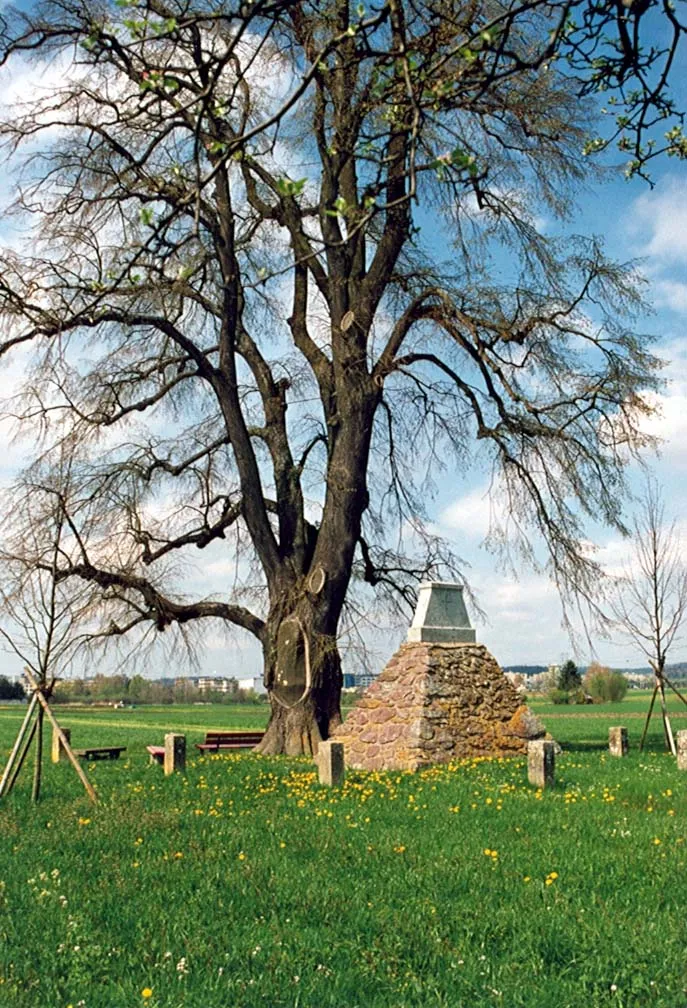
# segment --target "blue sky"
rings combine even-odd
[[[583,191],[571,228],[577,232],[602,235],[609,253],[619,260],[638,259],[649,284],[649,297],[655,313],[639,322],[638,328],[661,337],[655,351],[666,360],[666,389],[657,402],[659,412],[646,427],[661,440],[660,453],[646,458],[664,491],[667,514],[675,517],[687,547],[687,509],[685,498],[687,467],[687,256],[687,169],[676,162],[665,159],[654,173],[654,189],[639,180],[626,181],[621,177]],[[561,627],[561,609],[555,590],[545,578],[524,572],[517,582],[503,576],[481,543],[488,528],[489,509],[486,481],[471,483],[459,489],[448,484],[442,488],[436,519],[439,527],[460,546],[461,553],[472,563],[471,579],[490,620],[487,625],[476,621],[479,639],[486,643],[502,664],[557,661],[574,653],[570,641]],[[601,660],[621,667],[645,664],[636,649],[621,645],[621,639],[595,639],[595,650]],[[617,571],[630,546],[617,532],[596,528],[594,537],[608,569]],[[644,477],[637,466],[630,472],[630,486],[639,493]],[[687,645],[677,643],[671,660],[687,660]],[[581,661],[589,659],[588,649],[578,645],[575,656]],[[628,515],[632,514],[632,502],[628,502]]]
[[[651,432],[663,440],[660,455],[647,459],[664,491],[667,513],[676,518],[687,549],[687,505],[685,498],[687,467],[687,338],[687,166],[665,159],[653,164],[654,189],[640,180],[624,181],[620,164],[616,176],[590,186],[579,195],[578,209],[567,229],[572,233],[602,235],[609,253],[619,260],[638,259],[650,285],[648,293],[656,314],[640,321],[639,328],[661,336],[656,351],[666,359],[666,387],[658,402],[659,414],[648,423]],[[543,577],[524,570],[517,581],[500,571],[495,560],[482,544],[489,525],[488,481],[483,473],[475,472],[460,480],[450,472],[441,479],[431,515],[436,528],[454,543],[457,552],[470,563],[469,577],[488,619],[474,620],[479,640],[486,644],[501,664],[555,662],[573,655],[583,664],[591,657],[589,651],[579,646],[575,650],[561,625],[561,608],[554,587]],[[203,633],[204,648],[199,657],[202,670],[222,674],[258,674],[261,666],[260,651],[253,639],[236,630],[227,638],[214,627]],[[230,582],[233,566],[218,546],[197,555],[188,583],[189,593],[221,592]],[[596,639],[596,655],[604,662],[620,667],[644,664],[641,654],[617,640]],[[612,570],[617,570],[629,547],[617,533],[599,528],[594,530],[600,558]],[[379,669],[405,636],[405,626],[382,627],[371,642]],[[0,475],[7,482],[21,458],[21,451],[6,449]],[[15,363],[0,370],[0,385],[4,394],[10,393],[18,371]],[[162,659],[153,657],[146,669],[148,675],[170,674]],[[687,660],[687,641],[677,644],[670,660]],[[631,475],[631,486],[639,492],[642,476],[637,468]],[[0,223],[0,242],[13,237]],[[17,671],[14,661],[7,664],[8,671]]]

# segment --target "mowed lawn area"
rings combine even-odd
[[[30,769],[0,807],[0,1008],[376,1008],[502,1006],[506,1008],[683,1007],[687,1005],[687,776],[662,749],[660,721],[655,717],[646,752],[636,751],[650,697],[633,693],[617,706],[561,707],[531,703],[565,750],[557,759],[557,786],[544,794],[527,785],[525,759],[459,762],[414,774],[349,772],[343,789],[320,788],[312,761],[238,754],[201,757],[193,746],[208,730],[261,727],[267,708],[208,706],[92,710],[56,709],[75,746],[128,745],[124,759],[86,765],[101,801],[93,807],[70,767],[46,762],[42,801],[34,808],[29,801]],[[167,730],[183,731],[190,742],[187,774],[165,779],[160,766],[148,766],[145,744],[160,743]],[[0,707],[0,759],[5,762],[23,711]],[[606,754],[609,725],[626,724],[632,749],[625,760]],[[687,710],[672,702],[675,729],[687,728]]]

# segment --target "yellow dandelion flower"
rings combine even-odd
[[[153,992],[151,988],[147,987],[146,987],[141,991],[141,995],[144,999],[148,999],[152,996]]]
[[[78,821],[79,826],[84,826],[88,825],[91,821],[90,818],[82,817],[80,817]]]
[[[660,845],[662,841],[657,837],[656,836],[653,840],[653,844],[656,845]]]
[[[241,861],[245,860],[246,856],[244,852],[242,850],[238,855],[238,859]]]

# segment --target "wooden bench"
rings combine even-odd
[[[107,759],[114,760],[119,759],[120,753],[126,751],[127,746],[115,746],[113,747],[106,747],[90,748],[75,750],[75,755],[80,758],[90,761]]]
[[[231,731],[229,732],[208,732],[203,743],[196,743],[196,747],[203,752],[214,752],[222,750],[227,750],[256,747],[264,737],[264,731]],[[148,747],[149,750],[154,747]]]
[[[156,763],[161,764],[164,762],[164,754],[165,750],[164,746],[147,745],[146,748],[150,756],[149,762],[152,764]]]

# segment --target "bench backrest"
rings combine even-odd
[[[207,732],[204,743],[209,744],[220,743],[224,741],[231,742],[231,741],[252,740],[260,741],[265,733],[259,730],[251,732]]]
[[[102,747],[88,747],[80,751],[94,753],[104,752],[123,751],[128,747],[125,746],[106,746]]]

